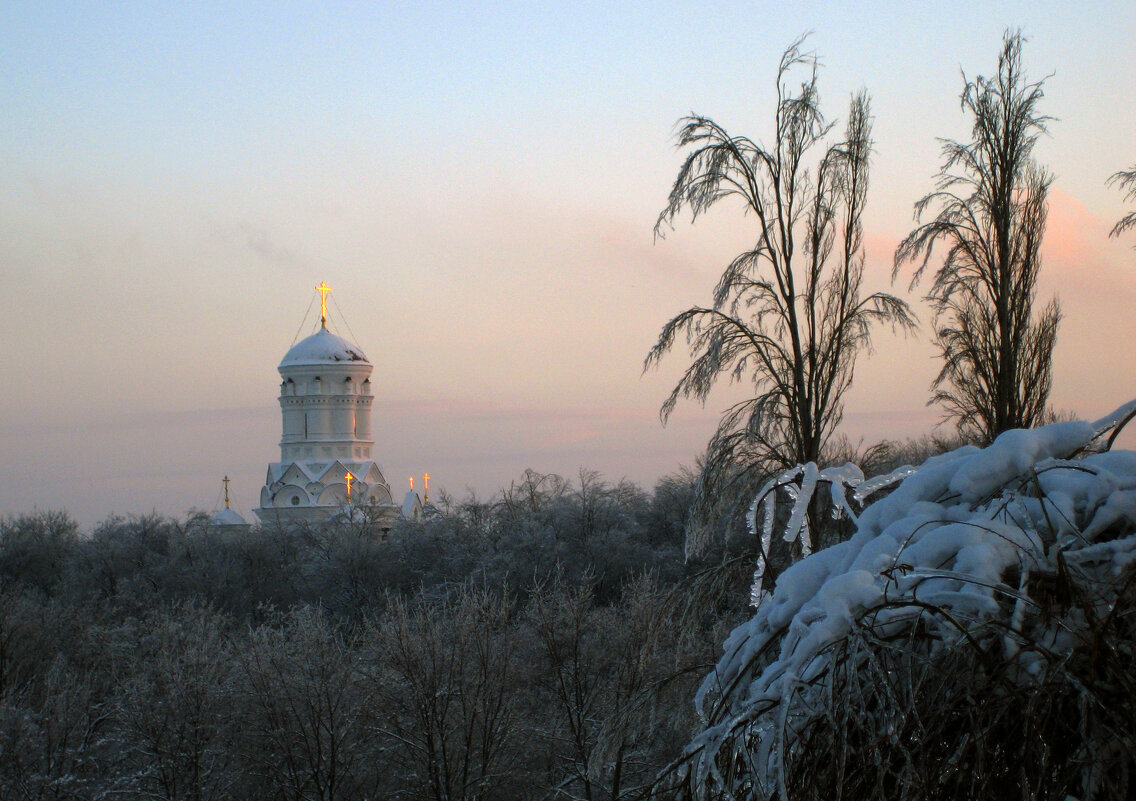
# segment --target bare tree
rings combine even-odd
[[[911,284],[916,285],[930,262],[935,244],[941,241],[947,249],[928,296],[935,313],[935,341],[944,363],[932,386],[932,403],[941,403],[962,434],[987,442],[1006,429],[1030,427],[1042,421],[1051,385],[1052,354],[1061,313],[1056,298],[1035,319],[1033,304],[1041,262],[1040,249],[1047,218],[1047,193],[1053,176],[1032,159],[1034,145],[1050,118],[1038,113],[1044,81],[1028,82],[1021,63],[1022,35],[1006,32],[995,77],[966,80],[960,105],[973,118],[972,141],[964,143],[943,139],[944,161],[934,191],[919,200],[915,208],[918,221],[928,209],[938,208],[933,219],[916,227],[899,245],[895,254],[893,279],[906,262],[918,262]]]
[[[1125,193],[1125,201],[1136,201],[1136,164],[1130,170],[1117,172],[1111,176],[1108,182],[1110,185],[1115,184]],[[1110,233],[1110,236],[1115,237],[1132,228],[1136,227],[1136,211],[1130,211],[1118,221]]]
[[[860,297],[864,261],[861,219],[867,196],[872,128],[867,94],[853,96],[842,141],[829,142],[833,123],[826,121],[820,109],[816,56],[802,52],[800,39],[782,54],[777,74],[773,145],[768,148],[744,136],[733,136],[711,119],[695,115],[680,120],[677,147],[689,149],[654,231],[660,237],[685,206],[695,219],[720,201],[737,198],[755,222],[755,244],[734,258],[719,278],[711,307],[690,307],[666,323],[643,368],[654,367],[684,334],[694,359],[660,409],[664,423],[681,397],[705,401],[720,376],[752,384],[755,396],[727,409],[708,447],[697,509],[708,512],[707,501],[772,469],[823,460],[826,444],[842,418],[842,397],[851,384],[857,354],[871,345],[871,325],[880,321],[908,328],[914,323],[906,303],[885,292]],[[789,84],[791,74],[804,69],[806,78],[795,91]]]
[[[505,799],[515,797],[532,781],[519,742],[522,734],[519,721],[517,689],[525,669],[518,653],[523,645],[516,635],[511,601],[486,589],[463,585],[454,598],[433,603],[420,597],[415,603],[392,597],[389,612],[375,622],[369,633],[376,655],[369,681],[374,687],[376,716],[375,731],[381,742],[387,770],[393,774],[384,795],[426,801]]]
[[[685,700],[693,687],[692,677],[703,668],[713,649],[680,608],[685,597],[661,587],[653,577],[644,575],[624,585],[622,596],[616,604],[598,604],[592,582],[574,586],[559,575],[534,590],[529,607],[530,622],[538,643],[536,680],[541,706],[542,735],[550,742],[554,770],[564,771],[564,778],[556,786],[556,797],[571,801],[618,801],[641,798],[659,770],[689,731],[693,711]]]
[[[233,700],[229,682],[232,654],[223,632],[224,619],[213,611],[186,603],[176,608],[151,610],[138,625],[139,641],[134,648],[121,648],[127,653],[119,669],[123,677],[118,692],[117,714],[125,753],[124,770],[120,770],[115,791],[123,795],[155,799],[199,801],[232,797],[233,761],[233,731],[226,724]]]
[[[367,711],[371,700],[358,663],[356,637],[339,633],[316,606],[299,606],[289,613],[274,613],[267,624],[250,630],[247,642],[238,650],[247,696],[242,743],[248,771],[273,797],[290,801],[329,801],[370,796],[374,780],[372,738]]]

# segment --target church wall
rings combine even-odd
[[[337,398],[332,401],[334,405],[330,410],[330,433],[337,439],[354,439],[355,435],[354,414],[353,405],[348,398]]]
[[[293,406],[288,406],[283,409],[283,438],[285,441],[302,439],[305,433],[304,422],[304,409]]]
[[[368,441],[372,440],[371,415],[371,397],[358,397],[356,403],[356,435],[358,439]]]
[[[331,433],[329,410],[325,406],[313,405],[307,409],[307,439],[322,439]]]

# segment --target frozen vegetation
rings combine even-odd
[[[767,555],[776,536],[797,544],[805,557],[783,571],[769,593],[762,558],[753,582],[754,615],[728,635],[721,659],[695,695],[705,728],[691,741],[670,775],[686,792],[706,798],[1129,798],[1136,787],[1130,779],[1136,747],[1133,601],[1136,597],[1136,452],[1108,450],[1115,430],[1136,413],[1136,401],[1095,424],[1077,421],[1003,433],[983,450],[969,445],[867,482],[853,465],[821,470],[810,464],[773,478],[756,497],[749,522]],[[819,526],[847,520],[848,539],[809,555],[809,517]]]
[[[84,533],[63,513],[43,513],[0,520],[0,799],[433,799],[638,798],[696,725],[690,698],[726,632],[745,612],[746,561],[710,574],[682,558],[683,528],[694,476],[670,475],[649,492],[584,472],[575,481],[529,472],[495,498],[453,503],[442,520],[399,528],[381,542],[353,523],[297,530],[256,529],[240,536],[209,529],[204,513],[180,520],[151,517],[109,520]]]
[[[452,504],[446,517],[375,540],[353,523],[290,531],[261,529],[237,537],[208,529],[208,517],[112,519],[84,534],[62,513],[46,513],[0,520],[0,798],[476,799],[807,798],[1128,798],[1136,748],[1133,603],[1136,580],[1136,454],[1107,448],[1130,405],[1096,424],[1069,422],[1003,434],[986,449],[964,446],[866,478],[856,466],[802,467],[771,477],[754,498],[747,530],[722,530],[699,561],[683,558],[684,527],[697,476],[669,475],[650,493],[585,472],[575,482],[531,472],[493,499]]]

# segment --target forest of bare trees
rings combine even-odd
[[[714,660],[728,626],[744,614],[746,559],[722,570],[722,550],[700,565],[683,563],[682,539],[692,480],[678,473],[650,493],[585,472],[577,482],[530,472],[489,504],[468,500],[434,523],[401,525],[384,541],[347,526],[225,534],[209,528],[207,516],[113,518],[84,533],[63,513],[43,512],[0,521],[0,797],[24,799],[158,798],[165,799],[627,799],[640,797],[695,724],[689,696]]]

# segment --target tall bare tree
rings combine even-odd
[[[1136,200],[1136,164],[1130,170],[1117,172],[1111,176],[1108,182],[1110,185],[1115,184],[1125,193],[1125,200],[1130,201]],[[1109,235],[1115,237],[1132,228],[1136,227],[1136,211],[1130,211],[1118,221]]]
[[[773,144],[769,148],[744,136],[734,136],[712,119],[695,115],[680,120],[676,145],[688,151],[654,231],[660,237],[685,207],[695,219],[722,200],[739,200],[756,227],[754,245],[736,256],[721,275],[710,307],[692,306],[666,323],[643,368],[655,366],[683,335],[694,359],[660,409],[664,423],[681,397],[704,402],[720,377],[752,384],[754,396],[727,409],[708,447],[696,508],[706,511],[706,501],[768,470],[824,460],[825,446],[842,418],[842,397],[851,384],[857,354],[871,345],[871,325],[882,322],[909,328],[914,323],[906,302],[883,292],[860,297],[864,260],[861,217],[867,199],[871,130],[868,96],[863,92],[852,98],[843,138],[829,137],[834,124],[825,120],[820,107],[816,56],[802,52],[800,39],[783,53],[777,70]],[[803,71],[805,80],[794,90],[790,75]]]
[[[895,254],[893,279],[905,263],[917,262],[911,286],[920,280],[933,255],[934,244],[942,242],[946,250],[927,297],[935,313],[935,341],[944,363],[932,386],[932,402],[941,404],[963,434],[987,442],[1006,429],[1030,427],[1043,420],[1051,384],[1052,354],[1061,313],[1056,298],[1035,318],[1033,308],[1047,213],[1047,194],[1053,176],[1031,158],[1035,144],[1050,118],[1037,112],[1045,81],[1029,82],[1021,64],[1022,35],[1006,32],[995,76],[966,80],[961,100],[962,109],[973,118],[971,142],[943,141],[944,162],[934,190],[915,204],[917,222],[931,209],[937,210],[933,218],[919,225],[900,243]]]

